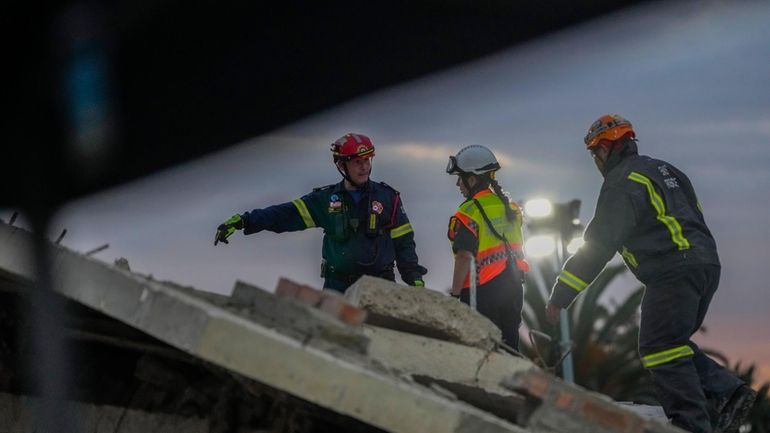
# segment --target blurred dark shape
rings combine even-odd
[[[585,2],[512,2],[508,0],[452,1],[369,1],[365,6],[358,2],[243,2],[220,5],[166,0],[54,1],[42,2],[9,2],[0,14],[3,67],[2,157],[0,206],[16,206],[24,210],[38,236],[35,261],[39,277],[25,306],[32,327],[19,337],[31,342],[28,377],[45,402],[39,410],[39,432],[72,432],[80,430],[60,405],[69,388],[74,353],[54,330],[60,329],[64,310],[50,289],[52,282],[49,258],[42,247],[52,212],[65,202],[223,148],[270,131],[353,98],[501,50],[521,42],[641,1],[594,0]]]
[[[0,17],[11,61],[3,63],[10,74],[3,88],[11,111],[4,116],[2,181],[7,187],[0,200],[1,205],[50,206],[195,158],[272,130],[355,97],[504,49],[535,37],[642,1],[512,2],[506,0],[462,1],[373,1],[364,7],[358,2],[239,2],[213,7],[211,3],[121,0],[109,2],[83,1],[11,2]]]

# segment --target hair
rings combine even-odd
[[[480,181],[474,189],[477,191],[482,189],[491,187],[495,193],[505,205],[506,219],[509,221],[514,221],[519,217],[519,212],[510,206],[510,200],[508,195],[501,187],[494,177],[494,172],[486,173],[482,175],[473,175]]]
[[[495,193],[501,200],[505,204],[506,218],[510,221],[515,221],[518,217],[518,212],[510,206],[510,200],[506,192],[500,186],[496,179],[492,178],[490,180],[490,184],[492,188]]]

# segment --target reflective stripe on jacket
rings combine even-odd
[[[493,233],[473,199],[477,201],[483,208],[489,220],[499,234],[506,238],[511,249],[515,254],[522,255],[522,222],[521,213],[515,203],[510,203],[511,207],[517,210],[517,218],[513,221],[508,221],[503,201],[489,189],[485,189],[476,194],[473,198],[461,204],[455,214],[450,220],[450,227],[448,235],[451,243],[454,243],[455,224],[461,224],[469,230],[478,241],[478,248],[475,255],[477,274],[477,284],[481,285],[490,281],[505,270],[507,262],[507,253],[503,241],[497,238]],[[466,277],[462,288],[468,288],[470,284],[469,276]]]
[[[394,261],[403,280],[411,285],[428,271],[418,263],[412,226],[404,209],[399,193],[386,183],[370,181],[362,190],[360,199],[357,203],[344,187],[344,182],[315,189],[310,193],[292,201],[244,213],[244,234],[250,234],[265,230],[276,232],[296,231],[312,228],[322,228],[324,232],[322,257],[329,274],[357,277],[364,274],[378,276],[392,272]]]
[[[584,234],[585,245],[566,262],[551,294],[551,302],[560,307],[566,307],[590,284],[616,252],[620,253],[633,274],[644,284],[652,283],[672,269],[689,264],[707,264],[720,265],[715,242],[707,226],[692,184],[686,175],[671,164],[664,161],[636,154],[632,154],[624,158],[607,173],[599,197],[593,219],[589,222]]]

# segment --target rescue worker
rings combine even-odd
[[[620,253],[629,269],[646,287],[641,309],[639,348],[642,364],[650,373],[663,409],[674,425],[694,433],[736,432],[747,415],[756,394],[751,388],[703,353],[690,338],[700,328],[720,278],[720,263],[715,242],[705,222],[701,206],[689,178],[670,163],[638,154],[635,132],[630,122],[619,115],[603,115],[590,126],[584,142],[604,180],[593,217],[584,231],[585,244],[564,265],[554,285],[545,311],[551,324],[558,322],[560,309],[568,307],[579,294],[587,288],[616,252]],[[715,419],[710,419],[708,403],[711,403]]]
[[[501,168],[494,154],[484,146],[472,145],[462,149],[454,156],[450,156],[446,172],[451,175],[457,175],[457,186],[465,199],[449,222],[448,236],[455,256],[451,295],[459,298],[461,302],[470,305],[470,268],[475,265],[477,310],[501,329],[504,343],[518,351],[519,331],[523,301],[523,275],[528,269],[522,250],[522,213],[515,203],[511,202],[495,179],[495,172]]]
[[[370,177],[375,149],[370,137],[355,133],[348,133],[330,145],[334,163],[343,178],[339,183],[316,188],[308,194],[289,202],[234,215],[217,228],[215,245],[219,242],[228,243],[228,238],[237,230],[242,230],[247,235],[267,230],[277,233],[302,230],[318,227],[324,230],[321,267],[321,275],[324,280],[324,288],[343,292],[362,275],[369,275],[395,281],[394,260],[404,283],[415,286],[425,286],[422,277],[428,271],[418,263],[412,227],[405,212],[399,192],[383,182],[372,181]]]

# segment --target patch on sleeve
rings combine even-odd
[[[449,239],[453,241],[455,237],[456,233],[456,228],[457,222],[458,220],[456,216],[452,216],[449,220],[448,230],[447,235]]]

